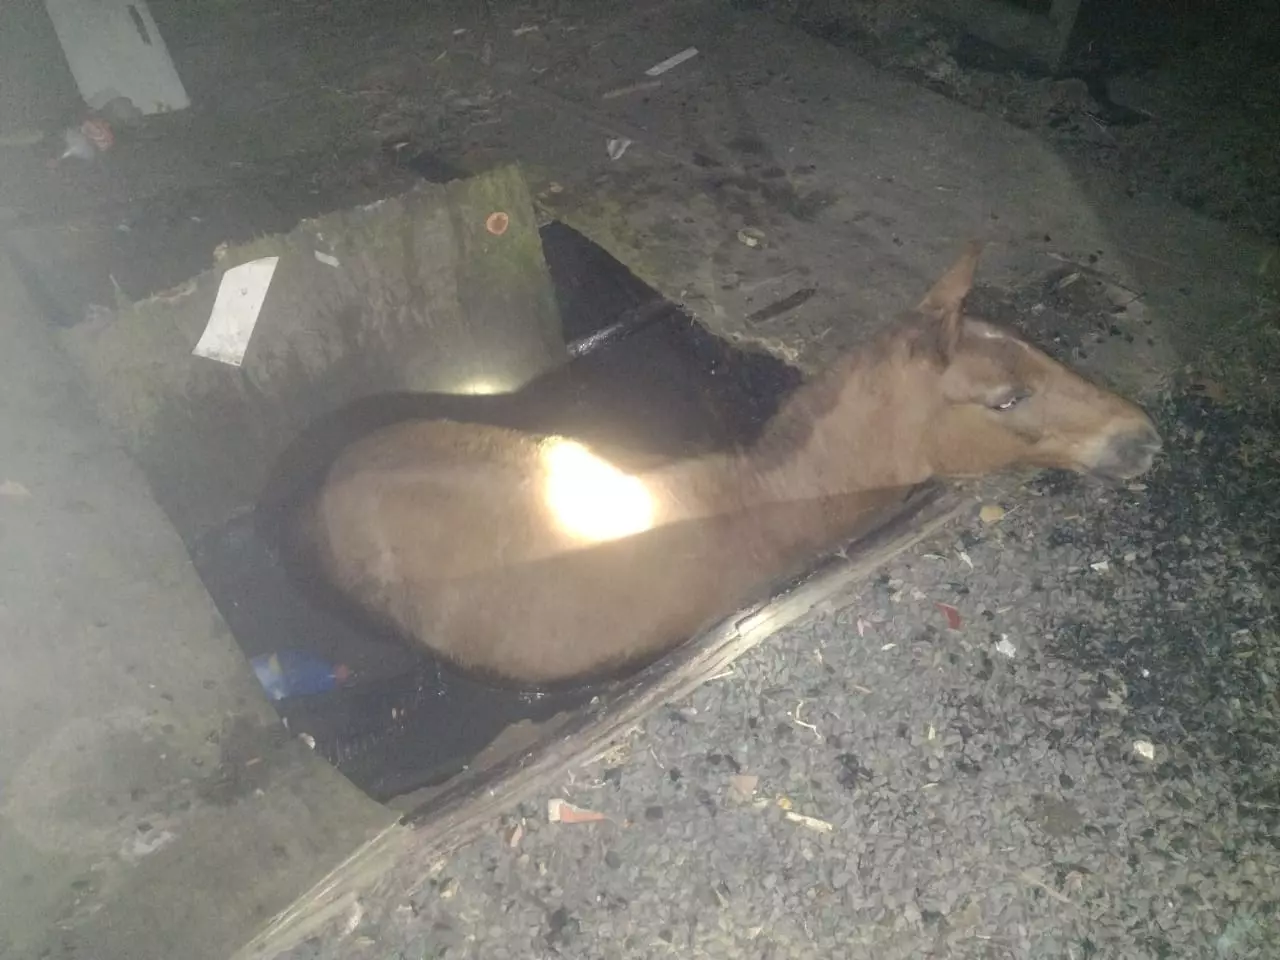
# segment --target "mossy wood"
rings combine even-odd
[[[304,221],[288,234],[269,236],[223,251],[216,266],[174,291],[120,307],[111,320],[75,327],[61,334],[100,409],[143,468],[162,507],[187,543],[255,502],[280,451],[314,418],[360,397],[390,391],[459,392],[512,389],[568,360],[552,283],[544,261],[532,203],[520,169],[511,166],[445,185],[425,184],[381,202]],[[208,321],[223,273],[236,265],[270,255],[280,258],[241,367],[192,355]]]

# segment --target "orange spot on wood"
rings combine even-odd
[[[504,212],[498,211],[490,214],[486,220],[486,228],[491,234],[499,236],[505,233],[509,227],[510,221],[509,215]]]

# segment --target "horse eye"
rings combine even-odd
[[[996,400],[990,405],[992,410],[1001,411],[1007,411],[1012,409],[1029,396],[1028,392],[1022,391],[1017,391],[1012,393],[1004,395]]]

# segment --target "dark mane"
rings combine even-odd
[[[802,451],[809,441],[817,424],[835,409],[845,388],[861,369],[873,368],[900,351],[904,357],[917,357],[926,352],[935,353],[939,350],[934,325],[916,313],[901,315],[893,325],[874,338],[862,349],[841,357],[801,385],[766,426],[751,450],[753,463],[765,469],[785,463]]]
[[[815,425],[836,407],[842,390],[852,372],[853,362],[848,358],[843,358],[834,365],[822,371],[801,385],[769,422],[751,449],[752,461],[763,468],[773,467],[790,460],[804,448],[811,438]]]

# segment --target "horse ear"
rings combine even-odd
[[[917,307],[918,312],[939,316],[943,316],[955,312],[959,312],[963,301],[972,287],[978,261],[985,243],[980,240],[971,240],[967,245],[964,253],[937,282]]]
[[[962,304],[972,287],[977,265],[985,242],[976,239],[970,241],[962,255],[935,284],[918,306],[916,311],[939,320],[938,342],[939,351],[944,362],[949,362],[960,339],[963,321]]]

